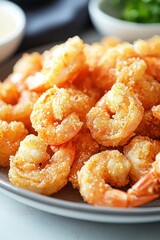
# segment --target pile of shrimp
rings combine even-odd
[[[123,42],[115,37],[107,37],[93,44],[86,44],[77,35],[63,43],[41,53],[26,53],[16,62],[10,75],[0,83],[0,166],[9,168],[8,176],[10,182],[14,185],[40,194],[51,195],[59,191],[70,181],[74,189],[78,189],[84,201],[92,205],[98,206],[120,208],[129,208],[141,206],[160,197],[160,36],[155,36],[147,40],[138,40],[132,43]]]

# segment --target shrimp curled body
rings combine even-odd
[[[158,153],[155,158],[155,160],[152,164],[152,166],[148,172],[137,182],[133,185],[131,189],[128,190],[128,195],[133,197],[130,197],[130,204],[134,207],[136,207],[155,199],[159,197],[160,195],[160,153]]]
[[[119,207],[125,207],[127,199],[127,195],[125,192],[112,188],[109,184],[113,186],[119,187],[124,186],[129,183],[129,173],[131,165],[128,159],[121,153],[117,150],[107,150],[100,153],[93,155],[85,164],[81,169],[78,174],[78,180],[80,188],[80,192],[84,199],[84,200],[93,205]]]
[[[63,44],[58,45],[54,47],[48,51],[45,51],[43,54],[42,69],[33,76],[31,76],[26,79],[26,83],[29,89],[31,90],[40,91],[44,91],[54,86],[55,85],[59,87],[63,87],[65,83],[72,83],[83,69],[84,68],[86,67],[84,52],[84,44],[82,40],[77,36],[74,37],[69,39]]]
[[[152,110],[153,116],[159,120],[160,120],[160,105],[156,105],[158,106],[153,106],[151,110]]]
[[[39,193],[46,195],[50,195],[58,191],[67,183],[71,165],[74,159],[75,149],[71,142],[67,143],[66,146],[60,147],[58,151],[50,158],[50,155],[46,152],[47,148],[47,144],[41,139],[33,135],[28,135],[21,143],[18,151],[15,156],[11,156],[10,160],[11,160],[10,168],[9,173],[9,179],[12,184],[17,186],[23,188]]]
[[[143,108],[140,102],[128,87],[121,83],[117,83],[113,85],[112,89],[105,94],[99,101],[96,106],[91,109],[87,115],[87,125],[91,132],[93,138],[97,140],[97,142],[105,146],[113,146],[124,145],[128,139],[132,136],[134,132],[141,120],[143,116]]]
[[[64,143],[68,141],[74,137],[78,133],[82,126],[85,119],[87,113],[91,107],[91,103],[89,97],[80,91],[73,89],[60,89],[55,86],[42,94],[34,106],[31,116],[31,121],[33,126],[38,133],[40,137],[44,139],[50,145],[59,145]]]
[[[70,180],[74,188],[79,188],[78,181],[77,173],[88,159],[94,154],[98,152],[100,149],[100,147],[98,143],[91,137],[90,133],[82,133],[80,132],[74,137],[72,141],[75,146],[76,151],[75,152],[75,159],[70,172],[69,177],[69,182]]]
[[[8,104],[5,102],[1,100],[0,101],[0,119],[9,122],[14,121],[23,122],[27,129],[30,130],[31,128],[30,115],[32,111],[34,103],[36,102],[38,98],[38,94],[34,92],[25,91],[24,90],[18,100],[18,102],[14,105]]]
[[[155,139],[159,139],[160,137],[160,118],[159,120],[156,116],[155,118],[155,113],[153,113],[154,109],[153,111],[154,108],[151,109],[153,110],[149,110],[145,111],[142,119],[135,132],[136,132],[136,135],[147,136],[150,138]]]
[[[160,142],[155,140],[153,140],[147,137],[139,136],[135,136],[130,143],[124,147],[124,153],[131,163],[131,166],[130,177],[133,182],[136,182],[150,170],[151,166],[155,159],[155,157],[160,150]]]
[[[159,182],[160,176],[159,161],[160,157],[154,164],[150,171],[145,175],[126,192],[118,189],[112,188],[111,186],[119,187],[124,186],[128,183],[129,179],[129,174],[131,166],[130,161],[121,153],[117,150],[106,150],[106,151],[93,155],[85,164],[78,173],[78,180],[80,188],[80,192],[85,201],[93,205],[109,207],[115,207],[120,208],[133,207],[140,206],[159,197],[160,193]]]
[[[8,123],[5,121],[0,120],[0,166],[4,167],[9,166],[9,156],[15,154],[19,147],[21,141],[25,138],[28,133],[28,132],[23,123],[19,122],[13,121],[10,123]]]

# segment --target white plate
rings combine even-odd
[[[65,187],[59,192],[49,197],[38,194],[13,186],[8,180],[8,169],[0,168],[0,191],[14,199],[27,205],[47,212],[67,217],[85,220],[100,222],[129,223],[152,222],[156,221],[160,221],[160,200],[153,201],[153,202],[140,208],[129,209],[125,209],[97,207],[91,206],[83,202],[83,201],[78,191],[73,189],[70,184]],[[10,60],[7,64],[0,66],[0,79],[2,79],[9,74],[14,63],[17,58]],[[46,45],[45,47],[39,49],[41,50],[46,49]]]

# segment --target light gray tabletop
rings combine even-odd
[[[83,221],[67,218],[62,217],[51,214],[29,207],[18,202],[0,193],[0,239],[7,240],[15,239],[18,240],[29,240],[27,239],[36,240],[64,240],[62,239],[69,240],[129,240],[151,240],[149,239],[160,240],[160,222],[155,223],[139,224],[118,224],[98,223]]]

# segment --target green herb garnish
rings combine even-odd
[[[115,5],[113,6],[117,7],[121,6],[122,8],[121,18],[128,21],[142,23],[156,23],[160,22],[160,0],[110,0],[110,4]]]

